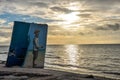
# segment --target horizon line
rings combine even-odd
[[[117,44],[115,45],[120,45],[120,43],[98,43],[94,44],[96,43],[91,44],[87,43],[89,44],[48,44],[45,46],[54,45],[114,45]],[[1,45],[0,46],[9,46],[11,45],[5,44],[6,45],[3,44]]]

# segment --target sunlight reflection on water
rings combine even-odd
[[[65,48],[65,50],[68,55],[68,57],[67,57],[69,61],[68,63],[73,65],[77,65],[78,60],[77,62],[78,54],[78,49],[77,45],[66,45]]]

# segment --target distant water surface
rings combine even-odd
[[[73,72],[78,73],[90,74],[95,75],[107,77],[116,79],[120,79],[120,45],[118,44],[104,44],[98,45],[93,44],[95,45],[51,45],[47,46],[46,57],[45,62],[45,66],[46,68],[60,70]],[[1,45],[0,49],[0,53],[3,53],[8,51],[8,47],[2,47]],[[6,60],[7,56],[7,54],[0,54],[0,60]]]

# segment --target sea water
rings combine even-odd
[[[58,70],[71,72],[83,74],[87,74],[100,76],[105,77],[117,79],[120,79],[120,45],[118,44],[90,44],[88,45],[48,45],[47,48],[45,62],[45,68],[49,69],[53,69]],[[5,54],[8,50],[8,46],[1,46],[0,49],[0,53],[4,53],[3,54],[0,54],[0,60],[6,60],[7,56],[7,54]]]

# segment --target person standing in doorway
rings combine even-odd
[[[36,67],[36,60],[38,56],[39,46],[39,34],[40,30],[35,30],[34,32],[33,45],[33,67]]]

